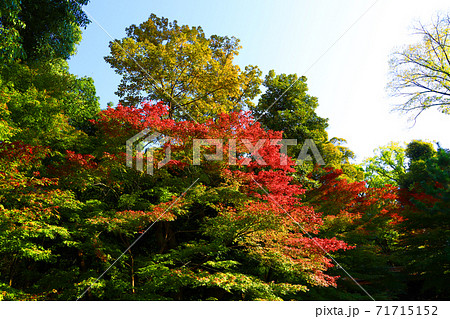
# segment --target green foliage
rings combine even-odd
[[[432,144],[428,142],[418,141],[419,140],[414,140],[408,144],[406,151],[406,155],[411,161],[412,162],[420,160],[425,160],[433,156],[436,152]]]
[[[285,296],[294,295],[299,292],[306,291],[305,287],[300,285],[268,283],[255,276],[246,275],[237,271],[228,271],[214,262],[204,263],[203,268],[207,265],[215,265],[208,271],[194,271],[184,268],[173,271],[164,264],[171,265],[170,261],[160,260],[156,263],[148,266],[140,270],[140,274],[145,278],[151,278],[143,289],[146,291],[155,291],[162,290],[166,292],[172,292],[180,294],[184,290],[187,294],[189,291],[200,290],[201,295],[196,297],[192,296],[185,296],[191,300],[234,300],[238,299],[245,300],[282,300],[279,296]]]
[[[54,60],[30,66],[22,63],[14,62],[0,68],[0,88],[3,112],[0,127],[5,126],[3,135],[9,139],[14,135],[14,139],[37,145],[59,145],[61,150],[67,148],[81,134],[73,129],[68,123],[74,126],[79,126],[97,114],[100,109],[92,78],[78,78],[68,72],[67,61]]]
[[[283,138],[288,139],[297,139],[299,144],[308,139],[312,139],[320,145],[327,141],[327,134],[325,130],[328,126],[328,120],[320,117],[315,113],[318,103],[318,99],[307,94],[308,90],[305,77],[298,78],[297,74],[292,74],[288,75],[284,74],[276,75],[273,69],[265,77],[264,85],[266,89],[259,100],[257,105],[249,108],[253,111],[254,116],[267,128],[277,131],[283,131]],[[296,158],[300,152],[301,144],[300,146],[288,148],[290,156]]]
[[[401,201],[404,207],[402,215],[406,220],[400,225],[402,245],[401,256],[404,260],[405,267],[409,277],[409,294],[415,299],[443,299],[448,298],[450,292],[447,284],[450,272],[450,251],[449,247],[450,229],[449,221],[450,213],[450,151],[441,148],[436,152],[429,143],[414,141],[408,145],[407,153],[410,157],[410,164],[403,185]]]
[[[100,110],[99,98],[96,94],[96,91],[93,79],[89,77],[84,77],[78,78],[72,75],[68,77],[67,86],[67,93],[62,97],[62,101],[64,113],[70,120],[70,124],[78,128],[80,128],[87,120],[95,118]]]
[[[283,139],[297,139],[297,146],[288,146],[287,154],[294,159],[298,158],[304,143],[307,139],[312,139],[316,145],[326,165],[334,168],[343,170],[345,178],[353,181],[362,180],[362,169],[348,162],[354,156],[353,152],[345,146],[345,139],[335,137],[329,140],[326,130],[328,126],[328,119],[317,116],[318,98],[308,95],[307,79],[303,76],[299,78],[296,74],[283,74],[277,75],[272,69],[265,77],[264,85],[267,89],[261,96],[256,106],[249,105],[254,116],[265,128],[276,131],[283,131]],[[314,184],[314,182],[306,178],[312,171],[316,161],[302,162],[297,168],[299,181],[305,185]]]
[[[35,268],[40,263],[52,264],[57,261],[58,251],[65,248],[73,246],[74,243],[67,225],[63,223],[65,213],[78,208],[79,204],[72,192],[55,188],[56,181],[45,177],[41,177],[40,172],[43,168],[40,161],[48,154],[48,149],[28,146],[20,143],[2,143],[0,149],[1,156],[0,165],[0,216],[0,251],[2,255],[0,266],[3,281],[8,283],[10,288],[15,280],[21,283],[25,281],[39,279],[41,270],[27,268],[27,263],[35,262]],[[15,286],[21,289],[21,284]]]
[[[2,43],[0,49],[2,62],[12,61],[20,58],[28,61],[32,61],[62,58],[66,59],[75,52],[75,46],[81,39],[81,32],[80,28],[85,26],[90,22],[80,6],[88,4],[89,0],[71,0],[67,1],[57,0],[4,0],[0,6],[0,23]]]
[[[8,90],[3,84],[1,77],[0,78],[0,141],[8,141],[14,135],[15,131],[11,125],[11,121],[10,117],[11,113],[7,107],[7,103],[10,99],[9,97]]]
[[[22,46],[19,30],[24,30],[25,25],[19,18],[19,14],[21,9],[19,1],[13,0],[8,1],[3,1],[0,5],[0,61],[3,63],[8,63],[18,59],[22,59],[26,56]]]
[[[368,158],[364,161],[365,179],[370,187],[382,187],[387,184],[398,186],[401,180],[405,176],[407,166],[405,154],[405,147],[403,147],[398,143],[392,142],[387,145],[380,147],[374,150],[375,156]]]
[[[363,168],[357,164],[351,163],[351,159],[355,158],[355,154],[348,147],[344,146],[347,142],[345,139],[333,137],[327,143],[323,144],[323,158],[326,166],[341,170],[343,171],[342,178],[346,179],[350,182],[358,182],[363,180],[364,174]]]
[[[402,188],[408,189],[412,189],[416,183],[429,178],[426,169],[426,164],[427,160],[435,156],[436,152],[433,146],[430,142],[426,142],[418,140],[414,140],[408,144],[405,153],[406,157],[409,159],[409,163],[407,173],[402,178],[399,183]]]

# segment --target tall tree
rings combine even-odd
[[[254,66],[248,66],[242,71],[233,61],[241,47],[237,38],[213,35],[207,38],[201,27],[178,26],[177,21],[170,22],[165,18],[160,18],[152,14],[149,19],[138,26],[133,25],[126,29],[127,37],[110,43],[111,54],[104,58],[122,77],[117,93],[121,98],[121,103],[125,105],[134,105],[144,100],[153,101],[161,101],[170,106],[171,116],[200,120],[216,114],[232,110],[240,109],[245,105],[251,105],[251,101],[259,92],[260,78],[260,70]]]
[[[348,162],[354,155],[348,148],[342,145],[347,141],[337,138],[328,139],[326,129],[328,125],[328,119],[320,117],[316,112],[318,105],[317,97],[309,95],[306,76],[299,77],[295,74],[277,74],[272,69],[266,76],[263,83],[267,90],[261,96],[257,105],[249,107],[254,116],[265,128],[277,131],[283,131],[283,139],[297,139],[297,146],[288,146],[287,153],[293,158],[297,159],[301,153],[307,139],[311,139],[317,147],[325,164],[339,169],[343,169],[346,176],[354,180],[362,178],[360,170]],[[307,182],[304,178],[312,171],[314,164],[324,164],[314,160],[298,163],[297,169],[302,182]],[[312,152],[308,149],[308,155],[312,156]]]
[[[2,40],[6,40],[6,45],[1,45],[1,57],[4,61],[22,57],[28,61],[45,60],[56,58],[66,59],[75,52],[75,46],[81,39],[81,32],[80,27],[84,27],[90,22],[88,18],[81,8],[82,6],[87,4],[90,0],[4,0],[0,5],[0,27]]]
[[[406,154],[410,160],[408,171],[401,184],[400,199],[402,206],[401,215],[406,220],[398,226],[402,234],[401,240],[402,248],[401,256],[404,260],[405,268],[409,276],[409,299],[416,299],[420,300],[429,299],[449,299],[450,291],[448,283],[450,279],[450,250],[449,246],[450,232],[450,154],[449,150],[442,149],[434,150],[431,144],[419,141],[414,141],[408,144]]]
[[[404,189],[411,189],[418,185],[417,183],[426,179],[427,174],[426,171],[426,165],[427,160],[435,156],[437,151],[434,148],[432,143],[424,141],[418,140],[412,140],[407,146],[405,152],[405,157],[409,160],[407,172],[400,181],[399,185]]]
[[[56,140],[63,138],[72,139],[74,133],[67,123],[77,127],[97,114],[100,109],[95,87],[91,78],[79,78],[69,73],[67,62],[61,59],[55,59],[48,61],[43,61],[31,67],[27,64],[13,61],[8,65],[0,66],[0,91],[2,95],[1,101],[3,105],[2,121],[13,129],[7,135],[11,138],[13,133],[17,135],[13,139],[32,144],[51,145],[55,146]]]
[[[35,145],[39,144],[66,147],[69,139],[73,141],[74,129],[69,124],[79,127],[87,120],[99,112],[99,104],[92,78],[79,78],[69,73],[67,60],[75,51],[75,46],[81,39],[81,28],[90,22],[81,7],[90,1],[87,0],[7,0],[0,3],[0,75],[0,91],[2,95],[0,107],[1,114],[0,127],[0,136],[2,140],[18,140]]]
[[[257,105],[250,107],[254,115],[266,128],[279,131],[283,131],[283,138],[288,139],[297,139],[300,143],[308,139],[312,139],[317,143],[321,144],[327,141],[328,136],[325,130],[328,126],[328,119],[322,118],[315,113],[318,106],[318,99],[308,94],[307,80],[304,76],[299,78],[296,74],[282,74],[276,75],[275,71],[271,70],[266,76],[263,84],[267,89],[261,96]]]
[[[445,114],[450,114],[450,16],[447,15],[442,17],[438,16],[432,24],[426,25],[419,24],[416,28],[417,34],[422,36],[421,42],[407,46],[393,54],[390,63],[390,69],[391,79],[388,87],[393,96],[405,98],[396,108],[397,110],[409,113],[415,114],[415,118],[425,110],[431,108],[436,108]]]

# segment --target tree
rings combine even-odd
[[[0,90],[5,111],[2,119],[11,129],[6,135],[10,138],[15,135],[14,140],[36,145],[51,145],[55,147],[62,142],[63,137],[72,141],[74,136],[82,132],[74,133],[74,128],[69,126],[69,122],[73,126],[79,126],[96,115],[100,109],[92,78],[78,78],[68,72],[68,66],[66,61],[59,59],[49,61],[43,61],[31,67],[27,64],[14,61],[8,65],[0,67]],[[63,148],[68,146],[66,142]]]
[[[328,126],[328,119],[320,117],[316,112],[318,105],[318,99],[308,94],[307,80],[305,76],[299,77],[295,74],[283,74],[277,75],[273,69],[266,76],[263,84],[267,88],[255,106],[250,106],[253,116],[267,129],[283,132],[283,139],[297,139],[297,146],[288,146],[287,154],[293,158],[297,159],[307,138],[313,140],[326,165],[339,169],[343,169],[346,177],[354,180],[361,179],[362,175],[359,169],[349,163],[349,158],[355,157],[352,151],[342,145],[347,141],[343,139],[335,138],[328,140],[328,134],[325,130]],[[309,182],[305,178],[310,173],[317,162],[298,163],[297,169],[304,185]]]
[[[307,191],[304,196],[305,203],[313,206],[315,211],[323,213],[324,224],[318,236],[339,238],[355,248],[354,249],[337,252],[334,257],[351,275],[362,286],[377,300],[391,300],[402,294],[404,290],[404,284],[401,274],[397,271],[393,271],[401,265],[396,255],[399,239],[399,234],[396,226],[401,220],[398,211],[398,200],[396,188],[390,185],[379,187],[368,187],[364,181],[350,182],[342,177],[342,170],[336,170],[329,167],[324,169],[316,168],[313,172],[320,181],[320,187]],[[363,291],[348,277],[344,276],[337,281],[339,289],[318,287],[313,290],[312,294],[304,297],[310,300],[337,300],[363,300],[367,298]],[[332,269],[330,273],[337,274],[337,269]]]
[[[58,58],[67,59],[74,53],[76,44],[81,40],[81,34],[80,27],[84,27],[90,22],[86,15],[80,7],[87,4],[90,0],[5,0],[0,6],[0,27],[2,32],[1,36],[7,40],[6,45],[1,45],[1,53],[2,59],[7,60],[18,58],[23,58],[30,62]]]
[[[388,85],[390,91],[393,96],[405,97],[405,101],[395,108],[400,111],[415,114],[415,118],[428,108],[436,108],[445,114],[450,114],[450,15],[442,17],[438,16],[436,20],[428,26],[420,24],[416,29],[418,35],[422,36],[422,41],[418,43],[406,46],[401,51],[395,52],[392,56],[390,63],[390,69],[391,79]]]
[[[412,140],[407,146],[405,152],[405,156],[409,161],[408,165],[407,172],[401,179],[399,183],[399,186],[404,189],[412,189],[416,187],[417,183],[426,179],[428,175],[426,171],[426,165],[427,160],[435,156],[436,152],[434,148],[432,143],[424,141],[418,140]]]
[[[304,190],[292,179],[293,163],[289,158],[286,165],[280,162],[279,146],[270,144],[270,140],[281,138],[281,132],[266,131],[247,114],[242,112],[224,114],[200,124],[193,121],[177,121],[167,118],[168,110],[162,103],[154,105],[147,103],[139,107],[121,107],[104,109],[93,123],[96,127],[95,135],[84,141],[96,145],[91,153],[80,153],[68,148],[64,153],[22,144],[3,143],[1,149],[0,202],[2,211],[0,245],[1,288],[9,299],[65,299],[82,294],[143,231],[153,224],[143,239],[134,246],[82,297],[93,300],[262,300],[300,299],[309,288],[316,286],[334,286],[337,278],[326,273],[333,265],[327,253],[350,248],[341,240],[317,235],[322,226],[322,216],[301,201]],[[168,164],[149,175],[125,166],[125,140],[146,128],[177,138],[172,145],[172,159]],[[253,145],[260,140],[265,141],[258,152],[266,164],[248,156],[249,149],[239,141],[236,146],[236,165],[229,165],[228,157],[235,152],[226,145],[223,160],[202,161],[201,165],[191,165],[193,157],[192,150],[194,139],[220,138],[224,141],[248,139]],[[165,153],[163,147],[153,149],[154,161],[160,161]],[[14,276],[9,286],[9,269],[22,272],[26,270],[27,276]],[[12,250],[11,241],[28,226],[31,233],[25,232]],[[21,247],[30,248],[31,259],[22,254]],[[205,154],[215,150],[205,145],[201,152]],[[17,262],[11,267],[11,258],[15,253]]]
[[[318,106],[318,99],[307,94],[308,88],[306,82],[306,77],[299,78],[296,74],[284,74],[276,75],[273,69],[266,76],[263,84],[267,90],[262,94],[256,106],[250,107],[256,119],[262,123],[266,128],[277,131],[283,131],[283,138],[288,139],[297,139],[299,143],[303,142],[307,139],[312,139],[318,144],[322,144],[326,142],[328,136],[325,130],[328,126],[328,119],[322,118],[315,113]],[[300,151],[299,147],[294,147],[288,154],[295,158]]]
[[[123,77],[116,93],[120,96],[122,105],[134,105],[145,100],[150,101],[161,101],[170,106],[170,117],[201,120],[213,115],[232,110],[237,110],[246,105],[251,105],[251,101],[259,92],[260,78],[260,72],[258,68],[253,66],[247,66],[243,72],[233,61],[240,48],[238,39],[213,35],[207,38],[200,27],[179,26],[176,21],[170,22],[164,18],[159,18],[153,13],[148,20],[138,26],[133,25],[126,29],[127,37],[110,43],[111,54],[104,59]]]
[[[87,4],[88,0],[32,0],[7,0],[0,3],[0,36],[1,40],[0,49],[0,91],[2,95],[0,103],[0,140],[20,141],[35,145],[50,145],[64,149],[81,132],[77,132],[69,125],[80,127],[89,119],[95,116],[100,109],[92,78],[79,78],[69,73],[66,59],[75,52],[75,46],[81,39],[80,27],[86,26],[89,21],[80,6]]]
[[[382,146],[374,150],[375,156],[368,158],[364,161],[365,179],[370,187],[382,187],[387,184],[394,186],[398,186],[406,172],[407,166],[405,154],[405,148],[398,143],[392,142],[385,146]]]
[[[32,146],[19,142],[10,143],[2,142],[0,146],[0,250],[1,254],[0,263],[0,299],[12,300],[16,299],[27,300],[46,299],[57,294],[70,277],[74,270],[72,264],[58,258],[61,253],[65,254],[78,244],[70,231],[71,226],[70,219],[75,217],[74,212],[78,209],[80,204],[74,197],[74,193],[69,190],[62,190],[57,187],[58,179],[45,177],[45,167],[41,161],[50,154],[50,149],[42,146]],[[38,293],[29,287],[29,281],[39,286]],[[59,271],[55,271],[55,262],[61,263]]]
[[[133,226],[143,222],[148,218],[147,225],[160,214],[155,211],[167,206],[175,199],[166,200],[189,186],[197,177],[201,180],[180,201],[148,235],[147,242],[157,242],[152,245],[141,244],[147,252],[140,256],[135,253],[127,256],[128,265],[145,265],[130,272],[136,274],[134,281],[136,291],[144,291],[155,299],[205,299],[211,296],[221,300],[284,299],[298,298],[297,294],[311,286],[323,286],[334,285],[335,278],[330,277],[323,271],[331,266],[331,261],[317,245],[318,242],[327,252],[347,248],[345,244],[332,238],[316,238],[315,234],[321,226],[321,217],[308,207],[301,204],[300,196],[304,191],[292,181],[293,162],[289,160],[287,166],[280,163],[279,146],[272,145],[268,139],[281,138],[280,132],[266,131],[247,114],[234,112],[200,124],[189,121],[175,121],[165,118],[167,112],[162,105],[143,104],[141,108],[121,106],[104,110],[99,121],[99,133],[98,138],[111,147],[108,152],[115,154],[121,150],[116,145],[124,145],[125,138],[147,127],[175,138],[178,142],[172,145],[172,159],[167,168],[156,170],[153,177],[130,173],[135,178],[123,180],[129,185],[116,188],[122,207],[112,206],[110,211],[104,211],[90,221],[100,230],[107,226],[112,234],[104,233],[100,238],[105,256],[110,255],[107,245],[108,239],[115,231],[121,233],[125,247],[141,228]],[[253,145],[259,140],[265,141],[259,152],[266,164],[247,158],[248,149],[241,143],[236,145],[237,166],[229,165],[228,159],[230,148],[224,147],[224,159],[216,162],[202,161],[201,166],[192,166],[192,137],[204,139],[219,138],[224,141],[249,139]],[[159,161],[164,154],[163,149],[154,150],[154,159]],[[148,263],[139,262],[146,255]],[[201,152],[210,152],[211,148],[207,147]],[[308,231],[312,238],[301,232]],[[146,298],[143,294],[134,298]],[[242,164],[250,159],[249,165]]]
[[[449,192],[450,178],[450,151],[443,149],[434,150],[431,144],[419,141],[413,141],[408,145],[406,153],[410,160],[408,171],[401,184],[400,199],[402,206],[401,214],[405,221],[398,225],[402,234],[401,241],[402,252],[401,253],[408,276],[409,292],[410,299],[426,300],[447,299],[450,295],[450,291],[447,283],[449,279],[450,267],[450,251],[449,247],[450,229],[449,221],[450,213],[450,196]]]
[[[67,83],[67,93],[62,97],[63,111],[69,119],[71,125],[78,127],[88,120],[94,118],[100,110],[99,98],[96,94],[96,89],[92,78],[86,76],[78,78],[77,76],[69,75]]]
[[[0,3],[0,61],[3,63],[8,63],[17,59],[21,59],[25,57],[25,53],[22,46],[19,31],[24,28],[24,23],[18,17],[21,9],[18,1],[12,0],[10,1],[4,1]]]

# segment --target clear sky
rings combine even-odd
[[[93,0],[85,9],[98,23],[92,22],[83,33],[83,39],[78,48],[78,54],[69,60],[70,71],[80,76],[93,76],[102,107],[110,101],[117,105],[118,99],[115,95],[120,79],[103,59],[109,52],[108,44],[111,38],[120,39],[125,36],[125,27],[146,21],[151,13],[192,26],[201,26],[207,35],[213,34],[234,36],[240,39],[243,47],[236,61],[242,67],[249,64],[256,65],[266,74],[272,68],[278,73],[295,73],[308,77],[309,94],[319,98],[318,114],[329,119],[329,137],[339,137],[348,140],[347,146],[355,152],[359,161],[373,154],[373,149],[392,141],[407,142],[413,139],[439,141],[443,147],[450,148],[450,116],[431,110],[422,114],[413,128],[408,116],[390,112],[393,101],[387,96],[386,89],[389,54],[397,47],[418,40],[412,36],[411,26],[416,21],[428,22],[438,12],[450,13],[450,2],[446,0],[417,1],[413,0],[317,0],[286,1],[282,0],[260,1],[240,0],[236,1],[150,0]]]

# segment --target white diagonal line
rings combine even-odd
[[[253,181],[267,194],[269,198],[273,200],[273,202],[287,214],[300,228],[316,245],[318,247],[331,259],[332,259],[335,264],[344,271],[346,275],[350,277],[359,287],[363,292],[373,300],[371,301],[375,301],[375,300],[357,281],[338,263],[320,244],[309,232],[305,230],[301,224],[294,219],[292,215],[287,212],[258,182],[252,177]]]
[[[156,222],[158,222],[165,214],[181,197],[185,195],[190,188],[200,179],[198,178],[176,199],[152,224],[125,250],[122,253],[101,275],[76,299],[76,301],[80,300],[92,287],[92,286],[100,280],[109,270],[111,268],[116,264],[116,262],[120,260],[124,255],[126,253],[148,232]]]
[[[116,43],[127,56],[142,70],[149,79],[155,83],[156,87],[158,87],[158,82],[147,72],[145,68],[144,68],[121,46],[119,42],[114,39],[108,31],[85,9],[82,9],[88,16],[96,24],[110,37],[112,41]],[[183,109],[186,113],[194,122],[198,123],[186,110],[183,106],[182,106],[175,100],[171,94],[167,93],[165,89],[162,86],[160,89],[178,106]]]
[[[303,74],[304,75],[320,61],[335,45],[339,42],[341,38],[359,22],[373,7],[379,0],[375,0],[375,2],[357,19],[341,34],[337,40],[333,43],[309,66]],[[301,78],[300,76],[296,81],[289,86],[261,115],[254,121],[256,122],[265,114],[271,109],[273,105],[279,101]]]

